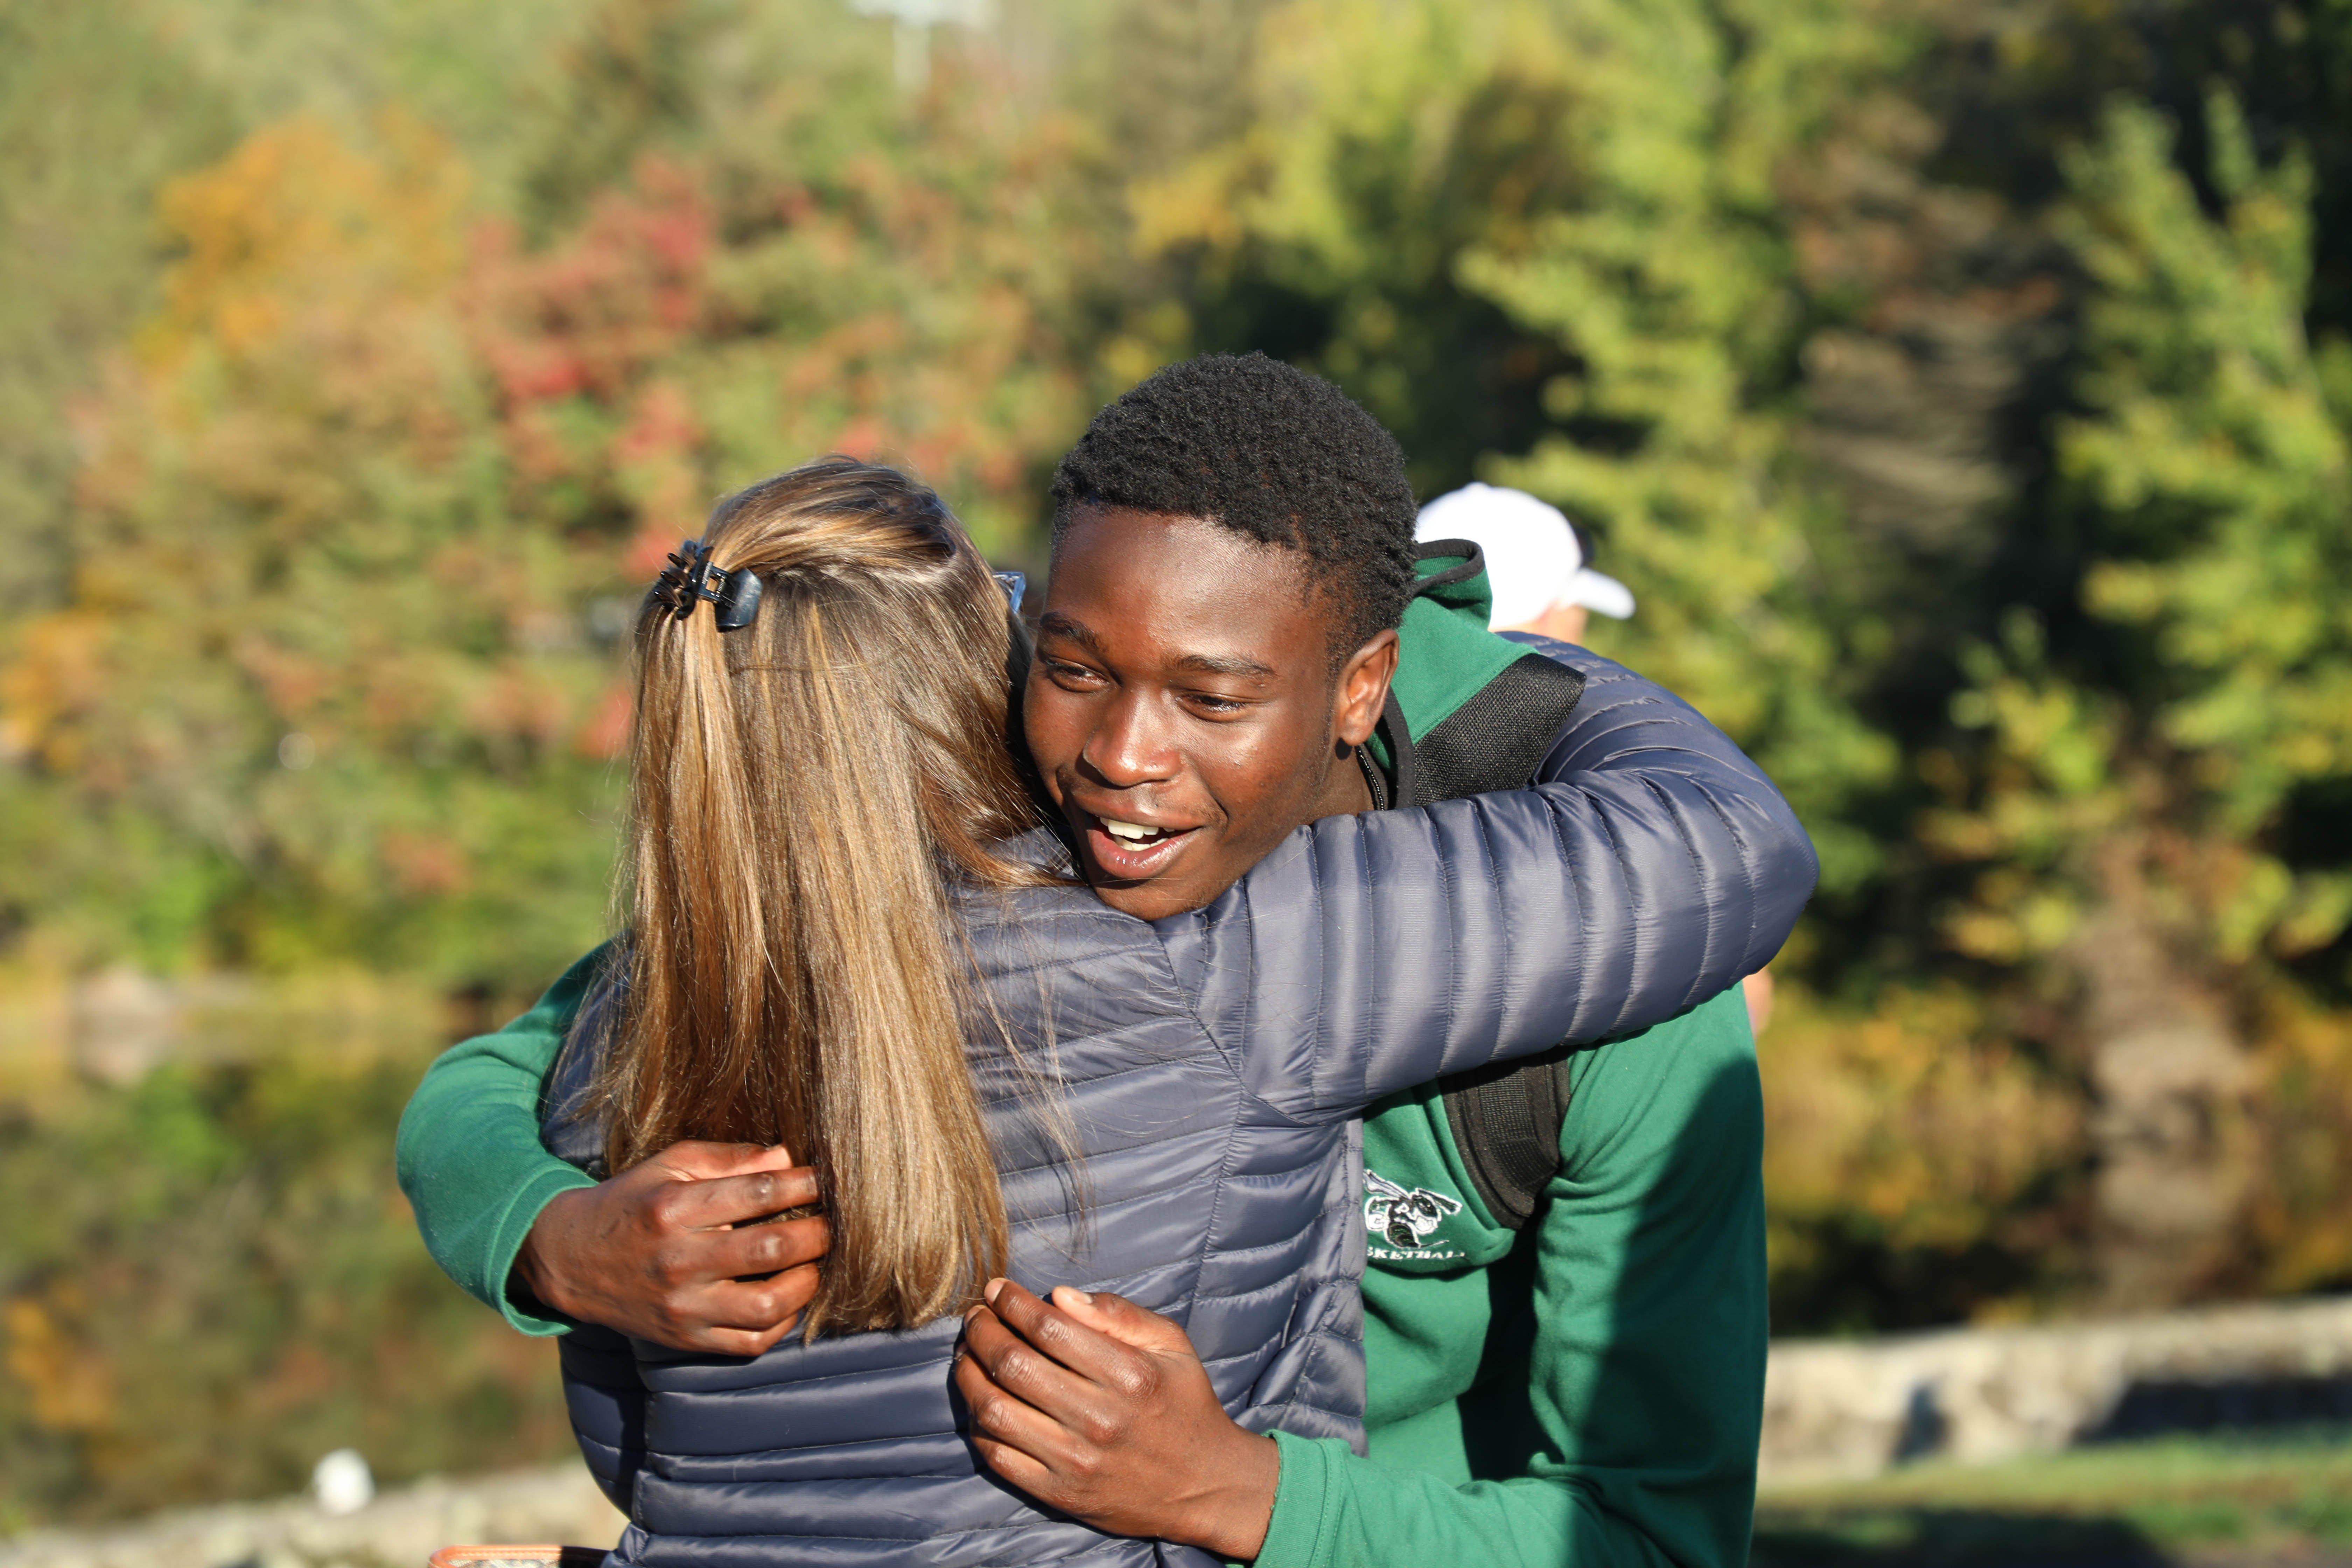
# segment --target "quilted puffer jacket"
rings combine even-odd
[[[1061,1103],[1084,1159],[1069,1167],[1038,1115],[1034,1076],[978,1044],[971,1056],[996,1142],[1015,1242],[1012,1276],[1041,1293],[1060,1283],[1116,1291],[1184,1324],[1228,1410],[1246,1427],[1360,1439],[1362,1223],[1354,1117],[1382,1095],[1495,1058],[1635,1031],[1714,994],[1770,959],[1787,934],[1816,877],[1811,847],[1780,795],[1722,734],[1669,693],[1576,649],[1560,656],[1585,676],[1586,691],[1528,791],[1323,820],[1299,830],[1209,909],[1150,923],[1111,910],[1081,889],[970,897],[961,907],[986,986],[1025,1038],[1053,1038]],[[1209,1564],[1205,1553],[1097,1532],[1035,1509],[984,1471],[959,1432],[948,1379],[961,1322],[952,1317],[916,1331],[787,1342],[752,1360],[683,1353],[587,1328],[567,1334],[562,1353],[574,1426],[591,1468],[633,1520],[609,1563],[628,1565]],[[573,1049],[558,1067],[551,1100],[579,1081],[589,1053]],[[556,1117],[550,1144],[568,1158],[594,1145]]]

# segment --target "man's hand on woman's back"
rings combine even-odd
[[[520,1287],[559,1314],[679,1350],[734,1355],[761,1354],[795,1327],[817,1284],[816,1262],[830,1249],[830,1227],[823,1217],[755,1222],[819,1201],[814,1170],[793,1165],[786,1149],[683,1141],[654,1158],[597,1185],[561,1193],[544,1207],[515,1258],[514,1276]]]
[[[1180,1325],[1117,1295],[1057,1287],[1049,1303],[1008,1279],[990,1282],[986,1305],[969,1309],[953,1383],[969,1408],[974,1447],[992,1470],[1029,1497],[1111,1534],[1150,1537],[1199,1547],[1228,1560],[1254,1559],[1264,1542],[1279,1481],[1280,1459],[1274,1440],[1237,1426],[1222,1405],[1190,1339]]]

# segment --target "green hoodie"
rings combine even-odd
[[[1257,1568],[1336,1568],[1342,1564],[1684,1564],[1734,1568],[1747,1561],[1765,1353],[1760,1096],[1745,1006],[1736,988],[1648,1031],[1576,1054],[1561,1139],[1562,1166],[1529,1226],[1516,1234],[1495,1224],[1465,1175],[1434,1085],[1381,1102],[1365,1120],[1366,1174],[1438,1195],[1445,1217],[1405,1247],[1373,1234],[1365,1280],[1369,1459],[1339,1442],[1277,1436],[1283,1458],[1277,1500]]]
[[[1381,1102],[1364,1122],[1367,1173],[1435,1195],[1444,1219],[1403,1247],[1374,1233],[1365,1280],[1369,1459],[1339,1442],[1280,1435],[1282,1477],[1259,1568],[1337,1568],[1339,1564],[1541,1563],[1549,1568],[1640,1563],[1733,1568],[1746,1562],[1765,1353],[1760,1099],[1745,1011],[1735,989],[1636,1036],[1578,1053],[1561,1141],[1563,1164],[1535,1219],[1518,1234],[1496,1225],[1465,1176],[1434,1085]],[[455,1046],[431,1067],[402,1120],[397,1161],[428,1248],[452,1278],[528,1334],[560,1333],[569,1326],[506,1290],[516,1253],[541,1209],[560,1190],[593,1184],[538,1143],[539,1093],[599,955],[590,954],[504,1030]],[[1486,584],[1478,577],[1416,600],[1404,619],[1396,693],[1410,731],[1422,736],[1527,649],[1486,632]]]

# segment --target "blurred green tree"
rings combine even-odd
[[[1372,4],[1371,0],[1304,0],[1268,17],[1252,62],[1249,127],[1136,193],[1139,242],[1192,252],[1198,330],[1209,342],[1249,332],[1346,384],[1402,433],[1429,489],[1480,474],[1553,499],[1604,538],[1613,569],[1640,584],[1641,616],[1598,634],[1608,647],[1694,700],[1758,755],[1797,802],[1823,852],[1827,887],[1848,892],[1875,875],[1879,851],[1853,822],[1853,802],[1893,778],[1895,749],[1855,711],[1850,670],[1874,652],[1846,642],[1836,507],[1797,451],[1797,352],[1808,322],[1776,178],[1822,136],[1861,84],[1901,63],[1909,37],[1895,17],[1843,5],[1740,13],[1703,5]]]
[[[2314,586],[2352,575],[2352,486],[2339,386],[2352,386],[2352,345],[2306,338],[2311,247],[2309,165],[2293,153],[2267,168],[2258,161],[2232,98],[2216,92],[2205,125],[2215,213],[2172,160],[2172,132],[2152,110],[2124,103],[2065,164],[2074,195],[2066,233],[2095,286],[2084,324],[2080,414],[2059,426],[2060,510],[2088,624],[2062,647],[2022,606],[1965,659],[1974,683],[1956,699],[1955,717],[1982,740],[1949,781],[1954,804],[1925,819],[1928,844],[1983,869],[1946,927],[1959,950],[2002,966],[2033,965],[2073,989],[2104,1121],[2098,1188],[2104,1291],[2118,1304],[2174,1299],[2231,1268],[2251,1171],[2247,990],[2271,964],[2329,948],[2352,922],[2352,868],[2299,838],[2297,817],[2341,801],[2352,781],[2352,611]]]
[[[61,528],[75,461],[68,415],[69,401],[92,388],[100,363],[152,308],[167,245],[154,221],[156,191],[166,177],[226,152],[237,126],[223,96],[142,17],[30,0],[0,0],[0,637],[29,609],[54,602],[64,567]]]

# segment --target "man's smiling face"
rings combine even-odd
[[[1199,907],[1215,898],[1299,824],[1370,805],[1358,763],[1339,757],[1339,744],[1360,745],[1376,723],[1396,660],[1396,635],[1384,631],[1350,654],[1334,679],[1329,638],[1337,634],[1329,601],[1309,586],[1310,559],[1299,552],[1260,543],[1199,519],[1087,505],[1073,513],[1058,544],[1024,702],[1025,733],[1051,798],[1073,829],[1086,875],[1108,904],[1148,920]]]

